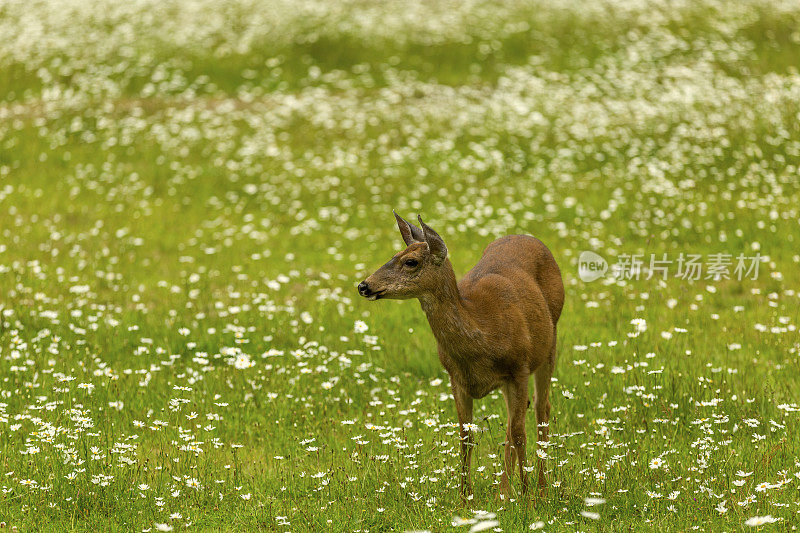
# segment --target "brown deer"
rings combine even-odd
[[[529,402],[528,386],[531,373],[535,378],[535,404],[539,442],[547,443],[550,408],[549,394],[556,355],[556,327],[564,302],[564,288],[559,268],[552,254],[542,242],[532,236],[514,235],[498,239],[488,245],[478,263],[457,283],[444,240],[418,217],[421,229],[394,213],[406,247],[358,286],[358,292],[368,300],[418,298],[438,344],[439,359],[450,377],[460,428],[461,452],[461,496],[466,500],[471,493],[470,467],[473,436],[469,428],[473,415],[473,399],[478,399],[499,388],[504,395],[508,416],[505,447],[505,467],[501,477],[501,491],[510,495],[510,478],[518,460],[523,494],[527,492],[525,415]],[[539,461],[538,484],[542,491],[545,487],[544,461]]]

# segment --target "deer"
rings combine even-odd
[[[551,406],[549,396],[556,359],[557,324],[566,297],[560,270],[550,250],[538,239],[529,235],[510,235],[495,240],[486,247],[478,263],[458,282],[448,255],[448,249],[441,236],[418,217],[419,227],[407,221],[394,212],[398,228],[406,247],[357,286],[359,294],[369,300],[390,299],[418,299],[436,340],[439,360],[449,376],[460,430],[460,496],[465,503],[473,498],[470,469],[473,446],[473,402],[498,389],[502,391],[507,410],[506,438],[504,444],[504,465],[500,481],[502,497],[511,496],[511,478],[518,463],[523,496],[528,492],[526,457],[526,413],[529,406],[529,380],[535,377],[534,402],[540,446],[547,446]],[[543,460],[539,460],[538,487],[543,494],[547,486]]]

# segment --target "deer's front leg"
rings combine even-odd
[[[473,444],[473,431],[466,425],[472,423],[473,417],[473,399],[459,386],[451,380],[451,386],[456,405],[457,414],[459,422],[459,428],[461,456],[461,484],[460,491],[462,500],[466,502],[472,493],[472,487],[470,477],[470,467]]]
[[[536,391],[536,397],[535,406],[537,418],[538,438],[538,447],[544,447],[545,453],[547,450],[548,439],[549,433],[549,423],[551,407],[549,400],[549,396],[551,385],[551,378],[553,371],[553,365],[546,365],[536,371],[535,377]],[[545,459],[539,459],[538,478],[538,485],[540,492],[544,492],[547,486],[547,482],[545,476]]]

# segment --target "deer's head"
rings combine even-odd
[[[359,294],[370,300],[385,298],[400,299],[417,298],[427,293],[434,292],[437,286],[452,268],[447,260],[447,248],[441,237],[418,217],[421,229],[407,221],[395,213],[398,227],[407,247],[396,254],[386,263],[364,281],[358,285]]]

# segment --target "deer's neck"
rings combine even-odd
[[[452,267],[447,260],[442,277],[430,292],[420,297],[421,306],[427,317],[430,326],[440,346],[449,355],[455,358],[470,351],[469,346],[474,340],[475,329],[470,315],[461,297]]]

